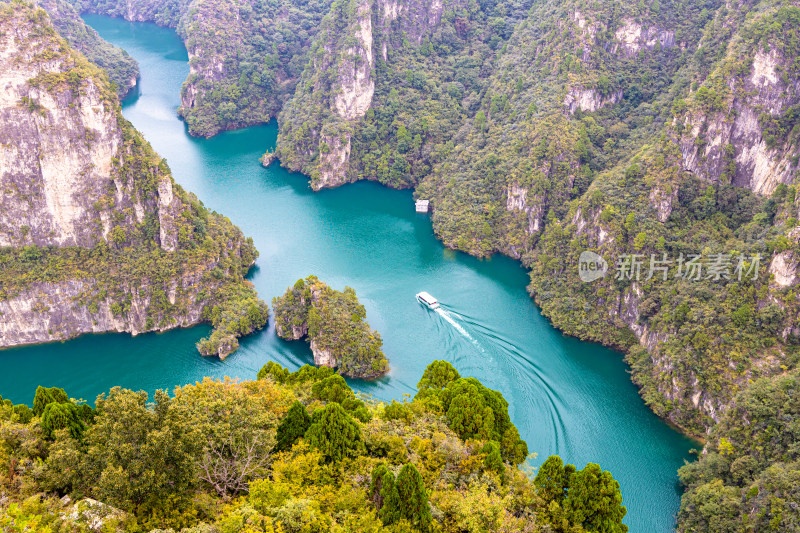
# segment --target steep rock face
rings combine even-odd
[[[745,28],[759,37],[742,37],[732,40],[727,49],[727,56],[715,69],[689,101],[689,110],[686,116],[679,116],[680,129],[686,132],[681,142],[685,168],[713,182],[732,183],[760,194],[771,194],[779,184],[790,184],[798,174],[797,160],[798,138],[791,131],[800,113],[800,81],[795,64],[796,51],[791,44],[782,41],[780,32],[765,35],[767,19],[779,18],[787,10],[773,8],[761,13]],[[781,24],[793,24],[785,20]]]
[[[65,340],[75,337],[77,333],[128,332],[134,335],[147,331],[163,331],[179,327],[188,327],[201,322],[205,302],[193,300],[197,292],[192,288],[200,284],[202,276],[194,273],[168,283],[167,299],[170,305],[181,309],[181,313],[154,324],[151,310],[154,297],[149,288],[133,286],[122,289],[128,294],[127,309],[124,313],[116,307],[114,299],[103,295],[95,279],[74,280],[52,283],[34,283],[13,297],[0,301],[0,336],[3,346],[31,344]]]
[[[104,73],[70,48],[55,31],[46,12],[25,3],[0,4],[0,189],[4,191],[0,199],[0,347],[68,339],[84,333],[110,331],[137,333],[179,327],[209,321],[216,327],[210,338],[203,341],[200,351],[225,355],[239,346],[236,338],[266,323],[266,304],[258,301],[252,288],[242,277],[258,255],[252,245],[226,218],[210,212],[173,182],[168,166],[121,115],[119,103]]]
[[[635,57],[643,49],[653,49],[657,47],[668,48],[675,45],[675,35],[674,31],[663,29],[656,26],[651,26],[645,27],[631,18],[623,18],[622,25],[616,29],[614,34],[616,41],[612,47],[612,51],[616,53],[620,53],[630,58]]]
[[[578,110],[589,112],[594,112],[608,105],[612,105],[620,101],[623,95],[622,91],[618,90],[607,96],[603,96],[596,89],[585,89],[578,87],[571,87],[568,91],[567,95],[564,100],[564,105],[568,110],[571,115]]]
[[[787,84],[777,76],[776,69],[784,70],[793,59],[781,57],[777,51],[766,53],[760,49],[755,55],[750,74],[731,81],[731,90],[743,97],[732,97],[732,101],[724,104],[727,109],[714,113],[701,112],[686,119],[685,127],[691,132],[683,138],[684,163],[686,168],[713,181],[730,181],[738,186],[746,187],[760,194],[771,194],[780,183],[791,183],[796,171],[796,166],[792,160],[796,147],[777,141],[768,142],[763,126],[762,113],[778,117],[791,108],[800,104],[800,83],[796,80]],[[698,146],[697,138],[705,141],[704,145]]]
[[[67,74],[87,67],[82,59],[59,52],[60,43],[56,40],[43,41],[28,36],[24,27],[0,36],[0,124],[0,187],[7,192],[0,201],[0,246],[28,244],[90,247],[108,238],[113,227],[126,231],[144,222],[145,214],[156,210],[162,222],[162,239],[165,249],[174,249],[175,229],[170,222],[174,210],[171,178],[167,175],[158,175],[158,195],[148,194],[136,189],[141,182],[126,179],[114,163],[124,156],[122,131],[118,124],[118,107],[104,83],[88,76],[79,87],[69,85]]]

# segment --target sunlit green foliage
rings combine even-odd
[[[0,504],[0,525],[24,525],[35,530],[80,530],[85,516],[78,510],[90,505],[107,523],[132,532],[182,530],[186,533],[251,532],[441,531],[447,533],[472,531],[470,524],[482,524],[480,531],[581,532],[580,524],[614,523],[612,510],[618,501],[610,475],[592,473],[581,485],[581,497],[554,519],[545,511],[551,494],[502,457],[500,443],[477,438],[465,441],[455,434],[435,401],[421,400],[391,404],[403,416],[383,416],[388,406],[373,400],[361,401],[330,368],[303,367],[294,373],[272,362],[263,368],[257,381],[209,380],[175,389],[173,396],[158,390],[150,404],[145,393],[115,388],[97,399],[94,418],[80,406],[76,407],[84,428],[82,435],[72,434],[69,428],[53,429],[50,439],[43,431],[45,416],[20,421],[12,402],[0,402],[0,484],[7,498]],[[358,402],[368,416],[361,420],[336,401]],[[426,374],[458,374],[437,362]],[[47,402],[45,414],[70,402]],[[50,390],[41,388],[37,395],[40,404]],[[623,531],[601,527],[584,531]]]

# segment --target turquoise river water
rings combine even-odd
[[[132,23],[101,16],[84,17],[106,39],[124,48],[140,62],[141,80],[135,94],[124,102],[123,113],[170,164],[176,180],[211,208],[228,216],[254,240],[261,255],[250,276],[263,300],[271,300],[299,278],[313,273],[338,290],[352,285],[367,310],[369,323],[381,333],[392,368],[390,375],[376,382],[351,381],[355,389],[385,400],[411,394],[426,365],[433,359],[449,359],[464,376],[475,376],[491,388],[501,391],[509,402],[512,418],[539,464],[552,453],[581,468],[588,462],[597,462],[621,483],[630,531],[646,533],[672,530],[680,496],[676,473],[695,445],[659,419],[640,400],[619,352],[566,337],[549,325],[526,293],[527,274],[518,263],[502,256],[483,261],[445,249],[434,237],[428,216],[415,214],[411,192],[390,190],[373,183],[359,183],[317,193],[311,191],[306,177],[277,167],[261,168],[257,158],[276,142],[276,124],[225,133],[208,140],[191,138],[176,113],[180,87],[189,70],[186,50],[174,31],[144,23]],[[37,384],[64,387],[71,396],[90,400],[115,385],[149,391],[195,382],[204,376],[252,379],[269,359],[294,369],[313,360],[305,342],[286,342],[277,338],[272,327],[243,340],[240,350],[224,361],[199,356],[193,343],[208,333],[208,326],[188,329],[133,337],[123,334],[89,335],[67,342],[0,351],[0,395],[13,401],[30,403]],[[446,313],[436,314],[422,307],[413,296],[424,289],[443,301]]]

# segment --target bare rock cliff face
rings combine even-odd
[[[26,4],[0,4],[0,227],[0,347],[63,340],[88,332],[143,332],[188,326],[206,320],[207,305],[226,305],[225,294],[236,288],[240,301],[256,297],[241,275],[255,260],[256,250],[226,218],[208,212],[192,197],[175,184],[165,163],[121,115],[119,103],[104,73],[70,48],[55,31],[45,11]],[[196,221],[204,220],[199,234]],[[181,247],[184,255],[173,253]]]
[[[46,43],[30,37],[30,28],[18,27],[0,36],[0,187],[5,192],[0,199],[0,246],[45,245],[90,247],[106,239],[114,226],[129,227],[143,222],[146,213],[156,208],[162,221],[162,247],[174,250],[175,232],[169,223],[174,209],[171,178],[161,175],[157,195],[140,195],[133,180],[126,182],[114,168],[114,160],[121,156],[122,132],[118,123],[118,107],[104,82],[88,76],[77,90],[64,81],[69,74],[84,66],[70,54],[58,55],[58,41]],[[122,221],[111,215],[121,212],[128,213]],[[56,56],[46,61],[41,59],[44,54]]]
[[[195,301],[195,287],[200,281],[199,276],[185,276],[170,283],[173,287],[167,295],[170,305],[182,307],[182,312],[174,317],[157,324],[148,320],[153,297],[149,287],[125,287],[130,299],[124,310],[114,307],[114,299],[103,296],[94,279],[74,280],[51,283],[35,283],[12,298],[0,302],[0,347],[66,340],[74,337],[79,333],[128,332],[134,335],[148,331],[163,331],[177,327],[189,327],[201,321],[204,303]],[[94,301],[93,305],[84,305],[88,301]]]
[[[765,130],[763,122],[766,116],[778,117],[791,108],[800,104],[800,78],[781,74],[791,71],[795,57],[784,57],[778,50],[766,51],[758,48],[754,54],[749,70],[744,75],[728,79],[726,89],[729,94],[719,109],[697,108],[684,119],[683,125],[686,131],[681,142],[685,169],[714,182],[720,181],[749,189],[760,194],[771,194],[780,183],[791,184],[797,169],[794,159],[797,150],[782,138],[768,140],[769,132]]]

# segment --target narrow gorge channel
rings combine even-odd
[[[696,445],[649,412],[633,386],[620,353],[563,336],[542,317],[525,290],[528,278],[520,264],[504,257],[481,260],[447,250],[434,237],[428,217],[415,214],[410,191],[393,191],[373,183],[360,183],[313,193],[305,176],[289,173],[275,165],[264,170],[257,158],[276,142],[276,124],[225,133],[208,140],[191,138],[176,114],[180,87],[189,70],[185,48],[174,31],[145,23],[132,23],[101,16],[84,17],[106,40],[126,49],[141,65],[141,82],[123,106],[123,113],[170,164],[176,180],[211,208],[229,216],[255,243],[261,254],[250,278],[265,301],[280,294],[297,279],[314,273],[337,289],[353,286],[366,307],[371,325],[380,332],[393,369],[387,377],[374,383],[351,382],[355,389],[385,400],[411,393],[427,364],[434,359],[449,359],[464,376],[474,376],[509,399],[512,418],[532,452],[538,453],[534,466],[553,453],[582,468],[587,462],[597,462],[619,479],[628,513],[625,521],[633,531],[670,531],[681,500],[676,471]],[[305,343],[287,343],[277,338],[273,327],[243,340],[240,350],[225,361],[198,356],[194,343],[209,332],[204,326],[162,334],[85,336],[66,343],[11,349],[0,352],[5,371],[0,378],[4,398],[30,404],[36,385],[57,386],[90,401],[114,385],[149,391],[193,382],[205,376],[251,379],[269,359],[294,369],[313,360]],[[443,301],[447,315],[433,313],[418,304],[413,295],[424,289]]]

